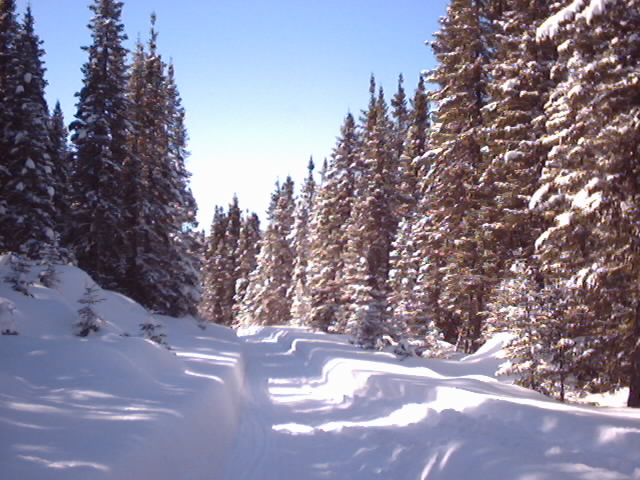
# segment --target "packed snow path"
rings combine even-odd
[[[226,471],[226,480],[333,479],[457,479],[468,478],[498,480],[552,480],[572,479],[595,480],[640,479],[640,416],[629,410],[570,406],[551,401],[533,392],[496,381],[492,376],[498,363],[499,339],[475,355],[455,361],[399,360],[392,355],[370,353],[355,349],[342,338],[318,335],[291,329],[259,329],[243,332],[245,365],[244,407],[235,449]]]

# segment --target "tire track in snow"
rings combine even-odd
[[[243,395],[243,405],[240,410],[241,414],[240,422],[233,454],[227,465],[225,480],[281,480],[275,459],[275,454],[271,440],[272,432],[271,402],[268,392],[268,379],[260,368],[264,356],[257,353],[261,350],[253,344],[252,348],[244,348],[245,364]]]

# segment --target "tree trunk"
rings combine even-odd
[[[640,408],[640,301],[636,306],[633,336],[634,334],[633,345],[631,355],[631,363],[629,383],[629,394],[627,404],[628,407]]]

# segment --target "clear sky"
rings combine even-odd
[[[123,19],[131,48],[139,35],[146,42],[151,11],[158,14],[159,50],[166,59],[172,58],[176,66],[176,76],[186,109],[191,153],[188,166],[193,175],[192,187],[199,206],[199,219],[202,227],[208,229],[215,204],[227,205],[236,192],[242,208],[255,211],[263,218],[275,181],[291,174],[298,185],[304,177],[309,156],[313,155],[317,167],[330,154],[347,111],[357,114],[367,105],[369,77],[373,72],[389,98],[395,92],[398,73],[404,73],[407,94],[412,94],[420,71],[434,68],[433,52],[424,44],[438,28],[438,20],[445,12],[447,0],[180,0],[125,0]],[[49,103],[60,100],[68,124],[75,113],[75,94],[81,87],[81,68],[87,54],[79,48],[90,44],[88,0],[30,0],[38,33],[45,43]],[[21,13],[29,0],[18,0],[18,8]]]

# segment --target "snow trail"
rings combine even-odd
[[[623,409],[604,409],[560,404],[531,391],[499,382],[490,376],[497,370],[499,345],[489,345],[477,354],[455,361],[409,359],[401,361],[391,355],[367,352],[354,348],[342,337],[314,334],[298,329],[265,328],[239,332],[244,344],[246,368],[245,400],[240,431],[227,471],[226,480],[331,479],[458,480],[474,472],[474,478],[497,480],[640,479],[640,414]]]

